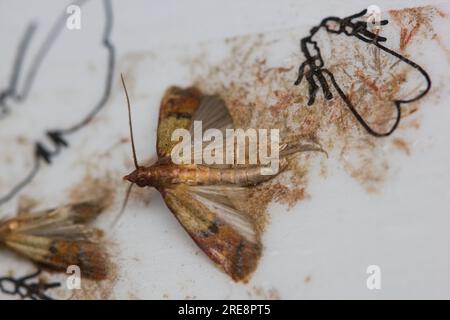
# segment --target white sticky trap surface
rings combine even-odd
[[[417,42],[412,41],[408,53],[410,58],[425,68],[433,81],[432,92],[421,101],[414,116],[419,126],[414,129],[401,127],[381,144],[377,156],[389,167],[374,192],[351,174],[338,159],[337,151],[311,168],[308,177],[307,197],[292,207],[276,203],[269,206],[270,221],[263,236],[264,252],[257,269],[248,284],[236,284],[210,262],[178,223],[155,190],[139,190],[131,198],[124,216],[112,230],[110,225],[119,210],[127,185],[121,178],[133,170],[124,93],[120,81],[120,73],[125,74],[133,109],[133,120],[138,158],[143,163],[156,156],[155,141],[160,100],[166,88],[172,85],[187,86],[206,75],[209,68],[230,57],[232,43],[242,42],[242,47],[264,34],[264,45],[252,57],[266,58],[269,67],[294,66],[285,76],[295,80],[296,68],[304,60],[298,46],[300,38],[307,36],[311,28],[327,16],[344,17],[364,9],[362,1],[263,1],[250,0],[237,2],[196,0],[153,3],[146,1],[112,1],[114,20],[111,39],[116,51],[116,62],[111,94],[105,106],[88,126],[67,138],[71,146],[54,158],[50,166],[43,165],[34,179],[13,199],[0,207],[0,218],[15,214],[18,197],[25,196],[39,200],[39,209],[65,204],[91,178],[108,179],[116,194],[116,203],[98,222],[110,242],[115,269],[114,278],[98,285],[86,282],[85,293],[76,293],[78,298],[159,299],[272,299],[351,298],[374,299],[409,298],[450,298],[450,236],[447,229],[450,224],[450,155],[448,144],[450,112],[449,108],[450,40],[448,36],[450,7],[438,1],[376,1],[382,11],[427,5],[437,6],[440,12],[432,22],[432,29],[422,29]],[[31,168],[34,142],[46,140],[44,132],[49,129],[66,127],[83,118],[101,97],[106,73],[105,50],[101,44],[104,17],[101,1],[88,1],[82,8],[82,26],[80,30],[63,30],[43,62],[27,99],[21,103],[9,102],[10,113],[0,120],[0,196],[7,193]],[[39,25],[24,64],[28,66],[52,24],[65,9],[60,0],[35,2],[0,1],[0,38],[3,42],[0,58],[0,89],[7,86],[17,46],[28,23],[35,20]],[[0,275],[22,276],[36,270],[32,264],[2,248],[0,255]],[[376,264],[381,270],[381,290],[368,290],[366,268]],[[393,147],[392,139],[409,140],[407,153]],[[63,288],[54,293],[54,298],[68,298],[72,293]],[[65,281],[65,275],[45,273],[45,279]],[[399,43],[395,37],[387,43],[397,50]],[[228,82],[227,72],[216,75]],[[401,30],[394,24],[386,30]],[[321,174],[321,166],[326,168],[327,175]],[[0,298],[15,298],[0,293]],[[220,83],[221,78],[210,81]]]

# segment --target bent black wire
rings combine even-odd
[[[113,24],[113,12],[110,0],[103,0],[103,4],[105,16],[105,21],[104,30],[101,42],[107,52],[107,71],[102,95],[99,101],[95,104],[90,112],[79,122],[67,128],[48,130],[46,135],[54,146],[54,150],[50,150],[43,144],[39,141],[35,143],[33,157],[33,165],[29,173],[7,193],[0,198],[0,206],[11,200],[26,186],[33,180],[41,167],[41,163],[51,164],[53,158],[59,154],[62,149],[69,146],[66,136],[76,132],[88,124],[93,118],[105,105],[110,95],[115,67],[115,48],[110,38]],[[34,81],[36,75],[42,62],[60,31],[65,24],[66,14],[65,11],[58,19],[47,36],[33,61],[24,81],[23,89],[19,94],[16,87],[23,58],[28,44],[31,39],[32,31],[27,31],[19,48],[13,73],[9,87],[5,92],[3,100],[0,98],[0,104],[4,102],[7,97],[12,97],[19,101],[26,99]],[[75,3],[80,6],[88,0],[82,0]]]
[[[54,300],[50,296],[46,294],[46,291],[50,289],[56,288],[61,286],[59,282],[44,283],[38,278],[41,273],[41,269],[38,269],[37,271],[29,275],[22,277],[17,278],[11,277],[0,277],[0,291],[6,294],[16,296],[14,295],[18,295],[21,299],[44,300]],[[34,279],[36,281],[31,281]]]
[[[8,86],[0,92],[0,118],[8,114],[9,110],[6,102],[8,98],[10,98],[16,101],[20,101],[22,95],[18,93],[17,85],[19,77],[22,67],[24,58],[32,37],[37,27],[35,23],[31,23],[27,28],[22,39],[19,44],[13,66]]]
[[[304,77],[308,83],[309,95],[308,105],[312,105],[315,100],[319,87],[314,79],[317,79],[325,97],[329,101],[333,96],[325,75],[329,77],[333,86],[341,98],[358,121],[369,134],[378,137],[385,137],[390,135],[395,131],[399,124],[401,117],[401,104],[407,104],[419,100],[428,93],[431,87],[431,80],[427,72],[419,65],[393,50],[388,48],[380,43],[388,40],[368,30],[366,21],[352,21],[363,16],[367,13],[367,9],[345,18],[331,17],[324,18],[318,26],[313,27],[310,31],[310,35],[301,39],[300,44],[300,48],[306,60],[300,65],[297,79],[293,85],[299,85]],[[378,132],[372,128],[364,119],[338,84],[334,76],[325,66],[318,43],[311,38],[322,28],[330,33],[341,34],[351,37],[355,37],[360,40],[375,46],[391,55],[396,57],[421,73],[424,77],[427,84],[425,89],[421,93],[410,99],[406,100],[394,100],[396,111],[396,115],[395,122],[387,132]],[[316,52],[313,56],[307,46],[311,44]],[[337,24],[340,27],[336,29],[331,28],[330,22]],[[389,22],[383,19],[379,25],[385,25]]]

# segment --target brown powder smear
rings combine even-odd
[[[422,6],[424,7],[409,8],[398,10],[392,10],[388,12],[392,18],[393,22],[400,26],[400,37],[399,50],[403,53],[412,42],[417,39],[428,39],[434,35],[432,23],[436,16],[445,17],[447,15],[436,8],[432,6]]]
[[[305,284],[309,284],[311,281],[311,276],[309,275],[304,278],[304,282]]]
[[[335,92],[332,100],[326,102],[320,90],[313,105],[307,107],[308,89],[305,81],[299,86],[292,85],[297,75],[297,69],[303,59],[299,51],[271,64],[268,59],[275,53],[271,48],[277,41],[269,36],[259,34],[229,39],[225,42],[228,53],[219,63],[207,64],[207,55],[203,54],[193,63],[189,64],[194,78],[194,85],[206,94],[218,94],[226,101],[237,128],[278,128],[283,141],[313,140],[319,142],[329,154],[336,157],[347,173],[354,178],[369,192],[376,192],[385,180],[389,170],[389,153],[385,146],[392,146],[392,138],[376,138],[367,134]],[[394,61],[378,48],[344,37],[325,34],[319,40],[331,47],[325,63],[361,114],[377,129],[392,122],[394,118],[393,100],[413,95],[424,85],[407,82],[414,70]],[[326,174],[329,161],[320,153],[301,154],[290,161],[290,172],[285,172],[268,182],[255,188],[247,205],[250,212],[262,221],[259,226],[262,230],[267,219],[265,211],[269,203],[274,200],[291,207],[308,196],[308,179],[314,164],[319,164],[321,173]],[[390,12],[393,18],[408,16],[408,24],[413,26],[404,35],[401,45],[404,50],[412,38],[427,38],[434,10],[428,7],[424,9],[407,9]],[[402,106],[403,117],[407,117],[418,109],[420,103]],[[290,40],[297,39],[307,34],[294,33]]]
[[[279,293],[277,289],[272,287],[272,288],[265,289],[265,288],[257,286],[253,286],[251,291],[248,292],[249,295],[255,297],[259,299],[272,300],[280,300],[281,298]]]
[[[65,282],[67,278],[64,276],[58,278],[57,281],[61,282],[61,287],[52,290],[51,296],[57,299],[64,300],[101,300],[114,299],[114,288],[118,280],[118,271],[114,268],[110,268],[108,279],[101,281],[97,281],[89,279],[83,278],[83,275],[81,273],[81,288],[73,290],[68,290]],[[55,280],[52,276],[52,281],[56,280]]]
[[[392,140],[392,142],[397,148],[403,152],[408,155],[410,155],[410,147],[408,143],[404,140],[400,138],[396,138]]]
[[[110,273],[108,279],[101,281],[97,281],[86,279],[82,279],[82,286],[80,290],[73,290],[75,291],[71,299],[78,300],[104,300],[113,298],[114,290],[113,290],[117,282],[118,278],[117,272],[114,268],[110,268]]]
[[[102,206],[108,208],[112,205],[114,201],[115,191],[115,185],[114,180],[111,176],[107,175],[100,177],[94,177],[88,174],[77,184],[72,187],[69,191],[69,198],[71,202],[75,203],[80,202],[91,199],[97,199],[102,202]]]

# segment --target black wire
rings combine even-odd
[[[39,170],[40,166],[40,159],[35,156],[33,159],[33,167],[30,171],[27,176],[16,185],[5,195],[0,198],[0,205],[2,205],[9,201],[19,192],[27,185],[31,182]]]
[[[95,106],[91,112],[81,121],[77,124],[71,127],[62,130],[58,130],[59,133],[64,134],[69,134],[79,130],[90,122],[99,111],[103,108],[107,101],[110,95],[112,86],[114,72],[115,60],[115,49],[110,39],[113,23],[113,13],[111,3],[109,0],[104,0],[105,14],[105,29],[102,40],[103,45],[107,48],[108,53],[107,70],[106,80],[105,82],[103,94],[99,101]]]
[[[94,106],[91,112],[78,123],[68,128],[51,130],[46,133],[55,146],[55,151],[50,151],[40,143],[36,142],[33,157],[33,167],[27,175],[4,196],[0,197],[0,206],[11,200],[15,196],[27,185],[33,180],[40,168],[40,163],[42,159],[46,164],[50,164],[53,157],[59,154],[63,147],[68,147],[68,144],[64,136],[76,132],[88,124],[93,118],[105,105],[110,95],[111,91],[115,65],[115,48],[110,39],[113,23],[113,12],[110,0],[103,0],[105,15],[105,27],[102,39],[102,45],[106,48],[108,56],[106,78],[103,93],[100,99]],[[21,94],[17,94],[17,99],[22,100],[26,98],[41,64],[61,30],[65,24],[66,14],[65,12],[56,22],[46,38],[37,55],[33,60],[32,66],[26,76],[24,88]],[[19,62],[18,73],[21,63],[25,51],[32,36],[30,35],[24,37],[23,46],[18,54],[22,58],[15,58]],[[81,0],[76,3],[78,6],[84,4],[87,0]],[[18,77],[15,74],[14,79]]]
[[[47,283],[42,283],[38,277],[42,273],[41,269],[39,269],[34,273],[18,278],[8,277],[0,277],[0,291],[7,295],[18,296],[22,299],[43,300],[54,300],[50,296],[46,294],[46,291],[50,289],[56,288],[61,286],[61,283],[57,282]],[[8,285],[13,287],[11,290],[7,289]],[[34,279],[37,281],[30,281]]]
[[[351,20],[365,15],[368,10],[364,10],[358,13],[342,19],[337,17],[330,17],[324,18],[318,26],[313,27],[310,31],[310,35],[301,39],[300,44],[300,48],[306,60],[300,65],[297,78],[293,85],[299,85],[303,78],[307,80],[309,87],[309,98],[308,105],[314,104],[317,92],[317,85],[314,79],[317,78],[327,100],[332,98],[329,84],[324,79],[323,73],[329,76],[332,84],[341,98],[358,121],[369,134],[378,137],[383,137],[388,136],[396,130],[401,119],[401,104],[411,103],[420,99],[428,93],[431,87],[431,79],[427,72],[419,65],[393,50],[386,47],[380,43],[386,41],[387,39],[369,31],[367,28],[367,23],[362,21],[352,22]],[[356,109],[337,82],[334,76],[328,69],[324,68],[324,62],[321,53],[320,48],[312,38],[321,28],[324,28],[328,33],[343,34],[355,37],[360,40],[373,45],[404,62],[420,72],[424,77],[427,84],[425,90],[418,95],[408,100],[392,100],[396,108],[396,118],[394,123],[387,132],[378,132],[372,128],[370,126]],[[328,25],[330,21],[339,24],[339,30],[330,29]],[[316,51],[316,55],[311,55],[307,44],[313,45]],[[379,23],[383,26],[389,22],[386,19]]]
[[[23,89],[19,96],[19,100],[25,100],[27,97],[31,89],[38,71],[44,59],[47,55],[53,44],[62,30],[66,23],[67,15],[65,11],[63,11],[55,23],[43,42],[33,60],[30,68],[25,79]],[[80,0],[72,4],[79,6],[82,6],[87,0]]]
[[[8,108],[6,104],[6,99],[11,98],[16,101],[19,100],[19,96],[17,94],[17,85],[19,76],[22,68],[24,57],[35,31],[37,27],[35,23],[30,23],[26,29],[17,49],[16,54],[14,61],[9,83],[7,88],[3,89],[0,93],[0,104],[1,112],[0,117],[8,113]]]

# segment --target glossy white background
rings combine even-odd
[[[450,116],[449,58],[435,49],[421,53],[417,60],[422,62],[434,81],[433,96],[420,105],[420,128],[409,135],[414,141],[410,156],[394,153],[388,155],[393,166],[379,193],[369,194],[331,158],[326,179],[312,172],[308,191],[311,197],[289,210],[283,205],[270,205],[271,220],[263,239],[265,250],[257,270],[248,284],[235,284],[210,263],[190,239],[166,207],[157,192],[148,190],[151,203],[147,206],[134,197],[119,225],[107,233],[114,242],[119,279],[110,298],[180,298],[218,299],[262,298],[304,299],[317,298],[361,299],[396,298],[450,298],[450,173],[449,126]],[[113,1],[114,14],[113,41],[117,49],[116,71],[112,94],[107,105],[93,124],[70,138],[71,147],[56,158],[53,165],[42,170],[22,194],[40,199],[43,208],[64,203],[68,198],[68,189],[82,180],[87,170],[94,176],[113,174],[119,204],[126,186],[119,178],[132,170],[130,147],[127,143],[113,150],[110,157],[99,157],[120,138],[127,137],[128,131],[123,93],[119,81],[119,71],[127,74],[133,106],[135,133],[139,157],[142,161],[155,155],[156,124],[160,98],[169,84],[189,85],[192,80],[185,62],[199,46],[213,49],[227,37],[264,32],[280,32],[292,28],[303,30],[298,39],[323,18],[330,15],[347,16],[375,3],[383,10],[419,5],[442,3],[438,1],[246,1],[173,1]],[[82,28],[76,36],[66,32],[48,58],[36,86],[27,102],[14,108],[11,116],[0,121],[0,191],[3,195],[27,166],[30,145],[17,146],[16,137],[23,134],[32,141],[42,137],[42,128],[67,123],[84,107],[86,111],[99,95],[104,71],[101,49],[98,44],[101,11],[99,2],[91,2],[82,9]],[[15,49],[26,25],[32,18],[40,23],[34,44],[39,43],[59,12],[65,8],[61,1],[23,1],[1,0],[0,5],[0,38],[3,44],[0,53],[0,87],[6,86]],[[0,275],[13,269],[18,276],[34,269],[31,264],[3,251],[0,255]],[[380,266],[382,274],[382,290],[369,291],[366,286],[366,268],[373,264]],[[99,223],[107,230],[118,209],[118,204]],[[1,217],[13,214],[17,204],[13,201],[0,208]],[[443,39],[449,46],[448,32]]]

